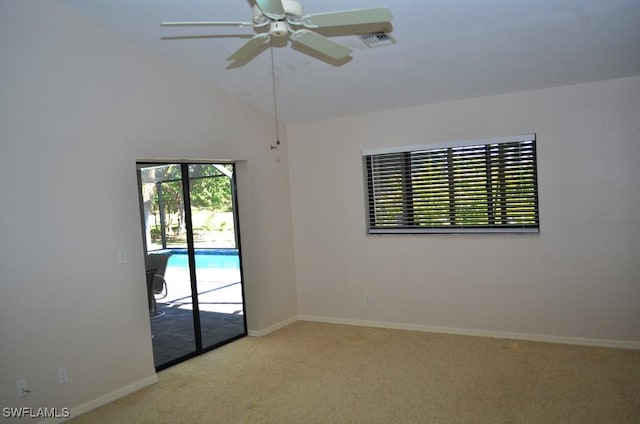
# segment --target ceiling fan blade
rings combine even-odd
[[[227,26],[250,27],[254,24],[250,22],[163,22],[159,25],[169,27],[181,27],[204,26]]]
[[[215,35],[192,35],[174,36],[170,36],[160,37],[161,40],[176,40],[197,39],[201,39],[236,38],[251,38],[255,35],[251,34],[217,34]]]
[[[379,23],[390,22],[393,17],[391,10],[387,8],[382,7],[380,8],[375,8],[341,11],[309,15],[302,17],[302,23],[305,27],[316,28],[342,26]]]
[[[291,39],[296,42],[318,52],[337,60],[343,59],[351,54],[352,50],[340,44],[336,43],[321,35],[311,31],[302,29],[291,34]]]
[[[278,20],[284,19],[285,15],[284,7],[281,0],[256,0],[256,4],[266,17],[273,19]]]
[[[270,37],[268,33],[256,35],[239,49],[227,58],[228,61],[241,61],[252,56],[254,54],[259,51],[261,47]]]

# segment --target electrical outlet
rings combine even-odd
[[[69,381],[69,377],[67,368],[66,367],[62,367],[58,369],[58,379],[60,384],[63,384],[68,382]]]
[[[364,302],[365,304],[369,304],[372,303],[372,299],[371,294],[367,292],[367,293],[364,294]]]
[[[17,391],[17,395],[19,399],[20,398],[28,395],[30,392],[27,387],[27,383],[26,379],[21,379],[16,382]]]

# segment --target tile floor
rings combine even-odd
[[[193,352],[195,348],[195,341],[193,317],[193,311],[175,306],[158,303],[159,310],[165,312],[162,316],[151,319],[151,327],[153,338],[154,362],[156,367]],[[200,310],[200,318],[203,347],[212,346],[245,334],[244,314],[238,313],[223,313]]]

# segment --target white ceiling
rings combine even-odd
[[[330,38],[353,49],[353,59],[341,65],[329,64],[288,46],[273,48],[279,117],[284,122],[299,122],[451,100],[615,78],[640,74],[640,0],[302,0],[306,14],[381,6],[389,7],[394,15],[391,35],[398,43],[388,47],[368,48],[355,36],[336,35]],[[171,40],[160,40],[163,36],[253,34],[253,28],[160,28],[161,21],[250,21],[252,16],[249,0],[60,0],[101,25],[175,62],[273,116],[274,104],[270,56],[268,49],[241,68],[227,69],[226,58],[247,40],[236,37]]]

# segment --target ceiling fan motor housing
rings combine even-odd
[[[304,13],[303,7],[298,0],[281,0],[285,15],[301,19]],[[253,11],[254,21],[261,21],[264,17],[263,11],[259,7],[258,5],[253,5]]]

